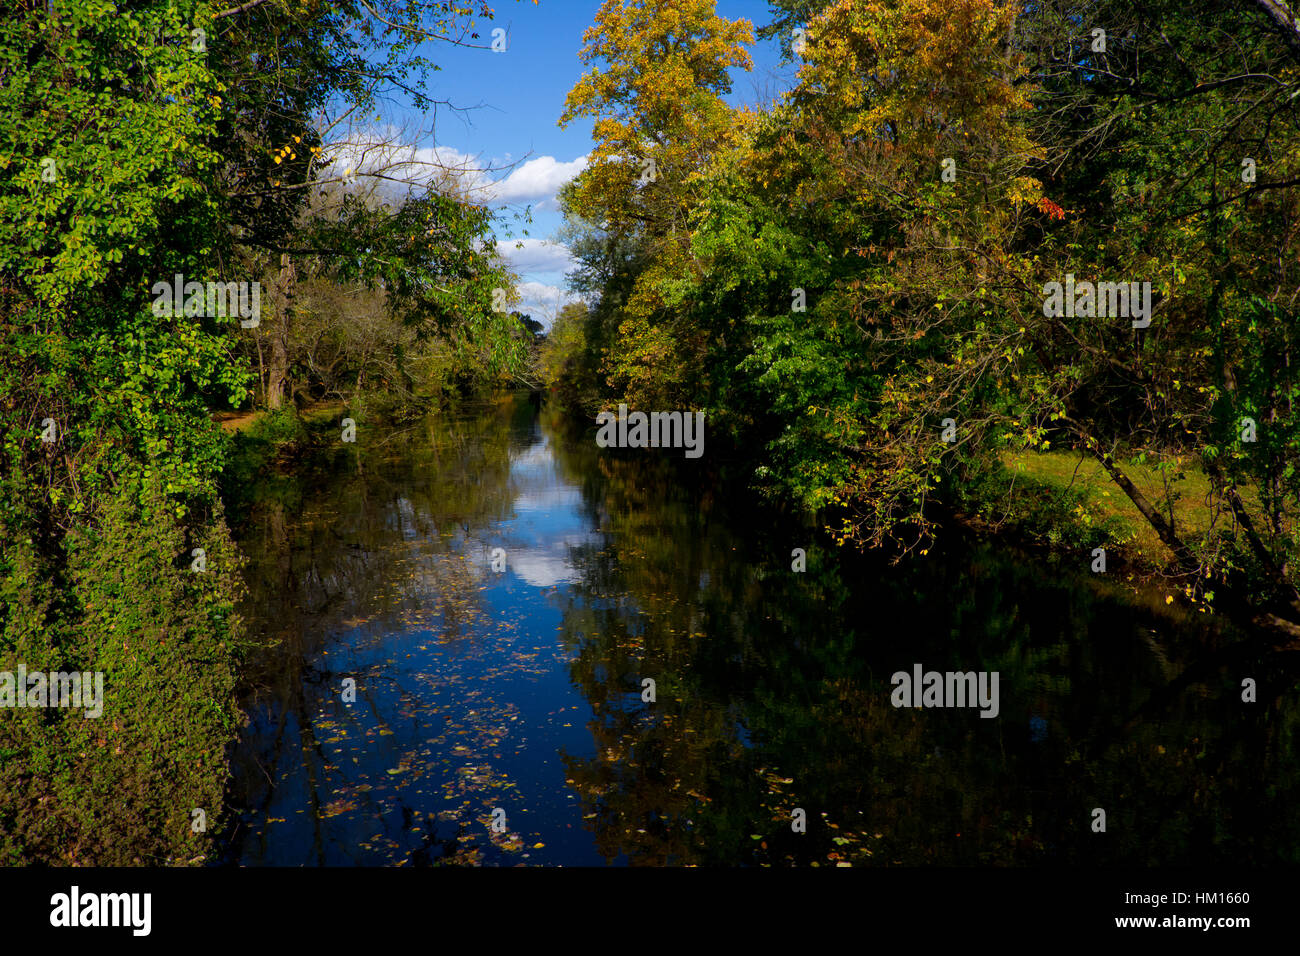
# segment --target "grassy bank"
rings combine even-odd
[[[1116,486],[1102,466],[1092,457],[1076,451],[1006,453],[1001,459],[1011,478],[1013,495],[1015,483],[1030,483],[1076,499],[1074,509],[1081,522],[1108,529],[1113,541],[1136,564],[1161,567],[1173,560],[1173,555],[1126,494]],[[1230,516],[1213,509],[1210,479],[1203,471],[1188,463],[1143,461],[1123,462],[1124,471],[1149,501],[1165,505],[1161,509],[1182,539],[1193,541],[1231,521]],[[1253,517],[1262,523],[1263,515],[1255,489],[1243,489],[1242,498]]]
[[[1026,542],[1060,551],[1106,548],[1108,567],[1138,578],[1152,579],[1173,566],[1174,555],[1137,508],[1094,458],[1078,451],[1064,450],[1038,451],[1004,452],[992,471],[985,473],[963,490],[958,504],[961,512],[982,527],[1017,536]],[[1213,533],[1221,533],[1233,526],[1232,515],[1214,507],[1209,476],[1190,463],[1144,456],[1119,462],[1138,490],[1171,522],[1176,534],[1192,547]],[[1252,488],[1242,488],[1242,501],[1261,527],[1264,521],[1257,493]]]

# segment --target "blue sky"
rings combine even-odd
[[[493,207],[506,206],[498,233],[499,247],[520,276],[524,310],[549,325],[569,264],[565,249],[548,241],[562,221],[554,197],[560,185],[579,170],[592,147],[590,119],[578,120],[562,131],[557,124],[567,94],[586,69],[578,57],[585,31],[594,21],[601,0],[541,0],[536,6],[528,0],[495,0],[496,19],[476,24],[480,44],[490,45],[494,27],[507,29],[508,48],[502,53],[438,43],[428,53],[442,67],[428,79],[433,98],[448,101],[461,110],[439,107],[434,115],[397,111],[403,119],[435,128],[435,139],[424,138],[419,145],[460,162],[472,157],[474,166],[490,170],[477,181],[492,185]],[[784,86],[795,70],[791,65],[779,66],[780,52],[774,40],[752,46],[753,72],[733,71],[732,104],[761,102],[761,89]],[[747,18],[758,28],[772,18],[765,0],[720,0],[717,12],[728,19]],[[528,226],[515,217],[530,205],[534,221]]]

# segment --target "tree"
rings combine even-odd
[[[804,29],[798,85],[774,108],[738,120],[669,206],[681,229],[655,235],[654,194],[606,174],[570,191],[568,208],[582,212],[575,287],[594,297],[582,349],[604,355],[605,395],[706,406],[711,428],[751,450],[756,485],[818,514],[844,544],[926,549],[939,513],[930,503],[972,502],[993,487],[1009,488],[1002,456],[1069,446],[1096,459],[1168,549],[1170,575],[1197,602],[1225,592],[1244,596],[1261,625],[1289,640],[1300,635],[1296,568],[1300,485],[1300,422],[1296,418],[1295,188],[1297,175],[1294,30],[1281,5],[1124,3],[1014,5],[993,0],[813,2],[778,0],[766,36]],[[1190,466],[1210,476],[1211,525],[1193,534],[1177,520],[1178,478]],[[1112,283],[1079,310],[1049,307],[1050,288],[1078,282]],[[1169,478],[1161,494],[1140,490],[1125,461],[1155,460]],[[1079,541],[1101,533],[1081,522]]]
[[[422,40],[473,41],[463,23],[483,5],[448,2],[264,0],[238,4],[24,0],[0,25],[0,213],[0,670],[99,671],[105,681],[104,717],[89,721],[75,710],[9,710],[0,725],[0,858],[11,863],[180,863],[202,861],[208,838],[191,826],[190,809],[205,808],[209,833],[219,828],[226,754],[240,719],[233,692],[240,658],[250,643],[238,614],[241,559],[226,525],[217,483],[228,449],[209,412],[243,402],[251,377],[237,351],[238,319],[182,309],[160,314],[152,309],[159,282],[275,279],[268,397],[286,394],[299,263],[317,256],[343,278],[377,287],[412,336],[451,341],[468,376],[495,376],[527,354],[517,321],[492,310],[492,289],[509,279],[483,238],[491,218],[486,210],[431,190],[374,209],[354,199],[335,218],[303,216],[322,169],[330,169],[330,130],[396,87],[418,94],[428,61],[410,49]]]
[[[626,300],[620,295],[600,317],[616,324],[623,346],[612,354],[608,371],[617,390],[631,401],[668,407],[683,397],[686,385],[703,357],[704,343],[697,330],[673,322],[662,292],[666,283],[690,269],[688,220],[699,178],[711,157],[734,136],[740,120],[721,98],[732,89],[728,68],[752,66],[743,44],[753,41],[750,23],[717,17],[713,0],[606,0],[586,35],[581,60],[597,64],[570,90],[560,122],[562,127],[581,117],[594,118],[593,135],[597,144],[585,169],[560,194],[567,217],[589,223],[612,256],[629,246],[635,249],[636,272],[628,278]]]

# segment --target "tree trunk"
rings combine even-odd
[[[281,255],[281,268],[276,284],[276,323],[271,335],[271,352],[267,375],[266,400],[268,409],[275,410],[281,407],[287,392],[288,380],[288,360],[289,338],[296,287],[296,278],[291,258],[287,253]]]
[[[1282,566],[1278,565],[1256,528],[1236,488],[1229,484],[1219,468],[1214,463],[1206,463],[1206,472],[1223,487],[1226,499],[1249,546],[1262,567],[1267,580],[1276,588],[1282,606],[1274,609],[1286,612],[1287,616],[1300,622],[1300,593]]]
[[[1283,42],[1287,45],[1293,57],[1300,60],[1300,25],[1298,25],[1296,15],[1284,0],[1253,0],[1254,5],[1262,10],[1271,20]]]
[[[1156,509],[1120,468],[1110,455],[1101,449],[1100,444],[1077,423],[1068,420],[1077,436],[1082,439],[1089,450],[1106,470],[1113,480],[1125,493],[1156,532],[1160,539],[1173,553],[1180,571],[1186,574],[1197,574],[1201,564],[1189,547],[1178,537],[1169,521]]]

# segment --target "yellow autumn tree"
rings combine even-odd
[[[947,199],[946,206],[979,207],[984,218],[991,207],[1005,207],[1010,215],[1041,200],[1040,183],[1022,172],[1029,162],[1043,156],[1024,130],[1032,86],[1024,81],[1023,57],[1011,45],[1018,7],[1000,0],[840,0],[809,23],[805,61],[790,101],[817,149],[830,151],[822,170],[839,170],[840,176],[811,185],[899,207]],[[982,217],[982,232],[992,225]]]
[[[632,403],[662,405],[679,400],[705,349],[699,332],[673,323],[664,297],[673,280],[691,269],[689,215],[695,205],[699,177],[715,154],[732,142],[745,117],[721,98],[731,91],[730,67],[752,68],[745,44],[753,42],[752,24],[718,17],[713,0],[606,0],[584,38],[581,60],[592,67],[569,92],[560,125],[591,117],[596,145],[586,169],[561,194],[567,216],[589,222],[602,233],[637,250],[637,275],[626,300],[618,304],[619,350],[605,366],[611,384]]]

